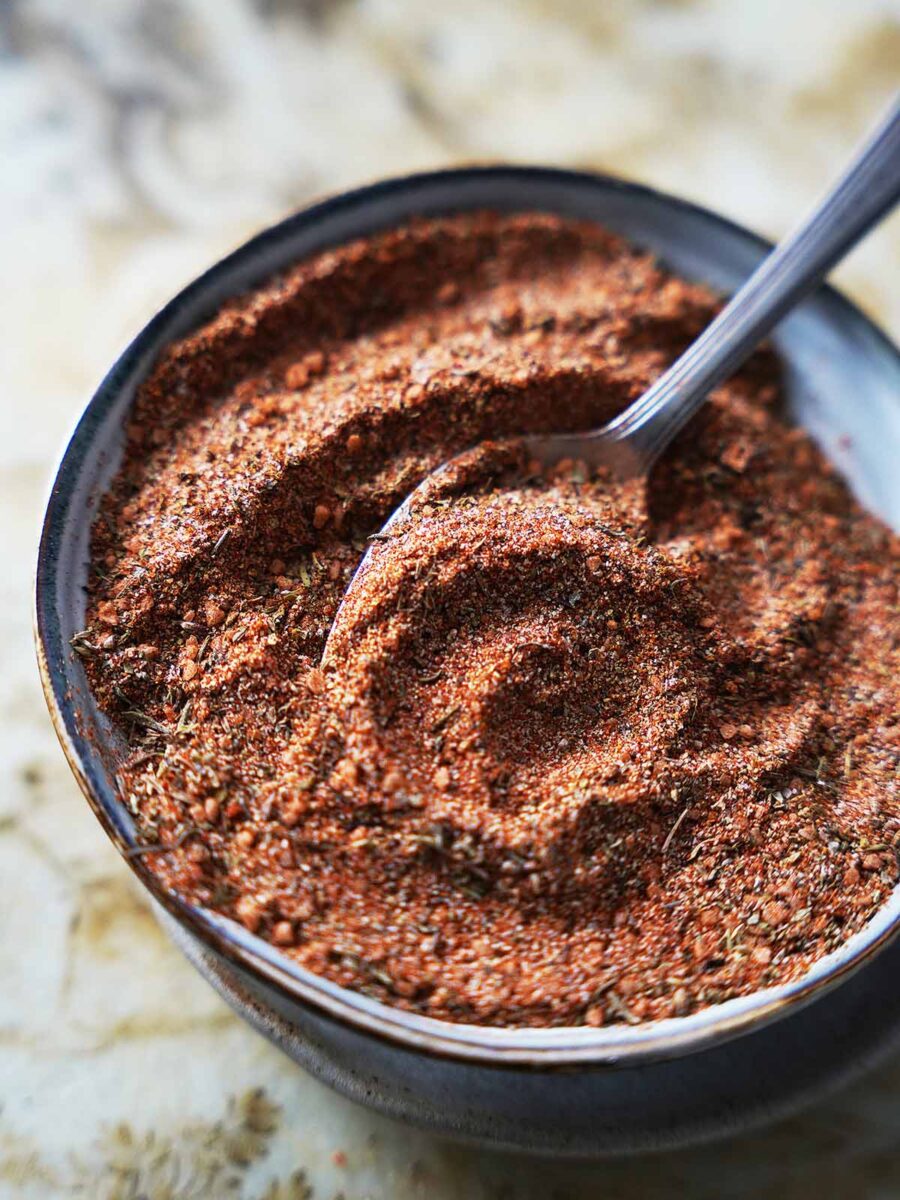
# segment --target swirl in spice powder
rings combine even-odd
[[[130,740],[120,782],[164,885],[242,922],[311,970],[387,1002],[444,1019],[502,1025],[629,1024],[680,1014],[798,976],[863,925],[892,890],[900,841],[898,539],[858,507],[812,442],[780,414],[777,361],[763,352],[711,401],[643,486],[622,488],[572,462],[541,473],[483,449],[469,478],[426,498],[376,546],[322,662],[324,645],[350,576],[386,517],[428,472],[462,448],[534,431],[594,428],[640,393],[715,313],[716,299],[595,226],[542,215],[479,214],[420,222],[322,254],[227,306],[205,328],[166,351],[137,397],[124,461],[94,530],[89,626],[79,640],[97,696]]]

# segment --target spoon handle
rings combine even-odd
[[[626,438],[642,470],[648,470],[657,456],[703,403],[710,390],[727,379],[794,304],[823,279],[831,268],[900,198],[900,92],[837,182],[796,230],[779,243],[705,331],[644,394],[600,432],[600,436],[620,441]]]

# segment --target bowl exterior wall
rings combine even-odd
[[[646,1064],[536,1071],[522,1067],[495,1068],[426,1055],[366,1035],[295,1002],[218,955],[159,908],[162,924],[190,961],[236,1012],[307,1071],[345,1096],[395,1118],[446,1136],[491,1147],[559,1157],[602,1157],[679,1147],[747,1130],[787,1115],[861,1073],[900,1042],[900,1015],[895,1004],[885,1002],[900,986],[900,941],[893,942],[870,965],[831,992],[789,1016],[707,1050]]]

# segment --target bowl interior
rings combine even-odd
[[[89,537],[98,501],[122,458],[124,421],[136,390],[162,347],[211,316],[222,302],[304,256],[415,216],[481,208],[547,211],[595,220],[652,252],[679,274],[727,293],[735,290],[767,252],[768,244],[713,214],[642,187],[592,175],[535,168],[485,168],[438,173],[387,182],[322,203],[265,232],[205,273],[167,305],[131,344],[101,384],[81,418],[65,452],[49,500],[39,552],[36,595],[39,653],[48,701],[64,750],[98,817],[144,883],[194,934],[296,997],[373,1032],[423,1049],[482,1060],[556,1064],[579,1061],[615,1062],[626,1058],[676,1054],[735,1034],[810,998],[860,964],[896,931],[900,889],[863,930],[798,981],[727,1002],[692,1015],[635,1027],[506,1030],[453,1024],[402,1012],[345,990],[302,969],[237,924],[167,896],[140,857],[133,854],[135,832],[131,817],[118,795],[114,777],[125,748],[121,736],[94,704],[80,660],[68,643],[84,624]],[[866,507],[900,529],[900,357],[894,347],[861,313],[831,289],[822,288],[781,324],[773,339],[782,361],[791,415],[813,435]]]

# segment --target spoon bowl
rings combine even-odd
[[[518,443],[526,458],[548,468],[565,458],[582,461],[591,472],[603,467],[617,481],[644,477],[678,432],[705,401],[710,391],[731,376],[786,313],[823,279],[831,268],[895,205],[900,194],[900,96],[892,103],[852,157],[843,173],[805,219],[762,262],[702,334],[643,394],[606,425],[595,431],[529,436]],[[469,452],[464,452],[432,472],[394,512],[373,541],[384,538],[397,523],[407,519],[415,505],[461,463]],[[340,627],[343,607],[372,566],[371,544],[354,574],[331,628]],[[326,664],[332,661],[330,634],[321,659]]]

